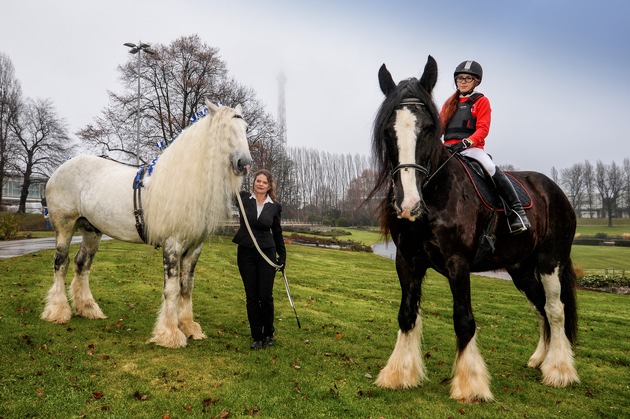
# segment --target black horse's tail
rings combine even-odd
[[[567,263],[563,266],[560,274],[561,292],[561,300],[564,305],[565,327],[565,334],[571,344],[574,345],[577,337],[577,328],[578,324],[577,317],[577,307],[575,287],[576,277],[571,259],[568,259]]]

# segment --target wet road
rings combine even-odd
[[[46,249],[54,249],[55,245],[55,241],[53,237],[48,238],[40,238],[19,240],[7,241],[0,241],[0,259],[5,259],[24,255]],[[374,253],[391,259],[395,259],[396,248],[392,241],[378,243],[373,246]],[[484,276],[512,280],[505,270],[495,271],[481,272],[476,274]],[[76,236],[72,239],[72,244],[80,243],[82,237]],[[112,239],[103,235],[103,240]]]
[[[40,250],[51,249],[55,249],[55,240],[53,236],[48,238],[39,238],[5,241],[0,241],[0,259],[4,259],[21,256],[27,254],[36,252]],[[81,243],[81,238],[79,235],[72,238],[72,244]],[[109,237],[103,236],[103,240],[110,239]]]

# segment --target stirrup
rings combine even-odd
[[[510,210],[514,215],[510,214],[507,218],[508,218],[508,226],[510,234],[514,235],[519,234],[528,230],[528,225],[518,212],[514,210]],[[514,217],[515,215],[515,218],[511,218]]]

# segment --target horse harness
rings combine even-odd
[[[144,166],[141,166],[136,175],[133,182],[134,200],[134,215],[136,223],[135,225],[138,233],[143,242],[147,243],[146,237],[145,226],[141,197],[141,191],[144,186],[143,181],[146,171]]]

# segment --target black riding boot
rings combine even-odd
[[[506,209],[510,231],[513,234],[517,234],[525,231],[531,227],[530,223],[520,201],[512,184],[505,174],[496,166],[496,171],[492,178],[500,195],[508,205],[510,210]]]

